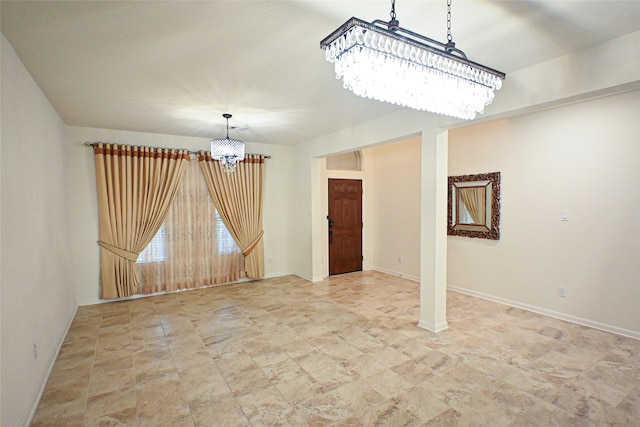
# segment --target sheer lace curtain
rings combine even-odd
[[[184,177],[175,199],[168,211],[165,221],[153,240],[138,259],[138,267],[141,273],[141,284],[140,293],[146,294],[164,291],[170,292],[178,290],[196,288],[235,281],[244,276],[244,256],[222,222],[210,197],[206,182],[197,161],[190,161]]]

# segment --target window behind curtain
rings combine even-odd
[[[244,276],[244,257],[222,221],[210,197],[207,186],[197,161],[193,160],[189,164],[182,183],[175,200],[168,212],[166,220],[152,241],[140,255],[137,262],[141,273],[141,293],[150,293],[195,288],[231,282]]]
[[[165,225],[163,224],[158,231],[154,237],[145,249],[139,256],[137,260],[138,264],[144,263],[157,262],[164,262],[166,258],[165,239],[166,241]]]

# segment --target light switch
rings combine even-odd
[[[567,210],[561,210],[561,221],[569,221],[569,211]]]

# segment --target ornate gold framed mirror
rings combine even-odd
[[[451,235],[499,240],[500,202],[500,172],[493,172],[484,174],[453,176],[448,177],[448,229],[447,234]]]

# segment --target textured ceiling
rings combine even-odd
[[[143,1],[137,2],[107,1],[1,1],[1,29],[31,74],[67,125],[216,138],[224,133],[223,112],[233,113],[231,136],[246,141],[290,145],[398,111],[400,107],[359,98],[342,88],[319,46],[319,41],[352,16],[367,20],[389,19],[390,1]],[[640,1],[527,1],[453,0],[452,38],[470,59],[508,73],[525,67],[613,38],[640,30]],[[401,26],[438,40],[446,41],[446,1],[396,1],[396,11]]]

